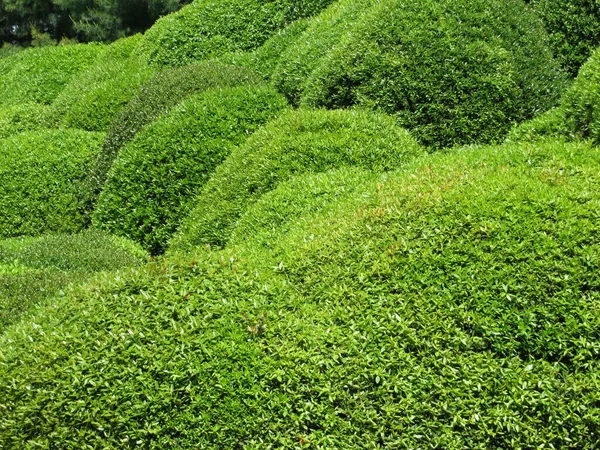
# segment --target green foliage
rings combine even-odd
[[[289,112],[256,133],[242,146],[235,150],[232,154],[218,169],[194,202],[195,207],[183,224],[172,246],[175,251],[189,251],[203,244],[220,245],[226,243],[235,223],[249,206],[263,195],[291,177],[306,172],[323,172],[337,167],[354,166],[368,170],[383,171],[403,166],[411,157],[422,153],[422,149],[406,131],[396,126],[394,120],[386,115],[363,111],[298,110]]]
[[[176,13],[162,18],[146,32],[144,41],[140,50],[151,64],[162,66],[181,66],[219,56],[231,52],[245,52],[257,49],[279,30],[295,20],[313,15],[329,4],[333,0],[308,0],[301,2],[290,0],[262,1],[258,0],[196,0]]]
[[[552,138],[563,139],[569,135],[567,128],[564,108],[556,107],[548,111],[539,115],[528,121],[522,123],[512,129],[507,137],[507,141],[512,142],[519,142],[541,140]]]
[[[107,131],[114,119],[131,98],[136,95],[141,84],[152,75],[152,71],[136,57],[122,59],[103,59],[86,71],[78,75],[61,93],[51,106],[49,113],[58,126],[68,128],[78,128],[90,131]]]
[[[0,339],[1,446],[120,447],[126,445],[155,448],[294,448],[304,445],[319,448],[532,448],[595,449],[600,443],[596,432],[599,416],[600,249],[594,244],[600,230],[600,154],[587,144],[542,143],[466,149],[423,157],[400,170],[360,184],[333,181],[345,171],[324,175],[334,186],[356,186],[356,194],[341,195],[328,206],[329,214],[283,226],[275,248],[265,249],[269,257],[244,260],[231,250],[134,270],[130,274],[108,277],[40,310],[32,319],[11,328]],[[256,245],[249,235],[246,247]],[[281,263],[271,268],[272,257]]]
[[[106,180],[107,174],[120,149],[132,139],[143,128],[164,114],[187,97],[215,88],[226,88],[244,84],[255,85],[262,83],[259,75],[251,73],[248,69],[217,63],[210,63],[170,69],[158,73],[141,86],[138,92],[122,110],[112,124],[110,128],[105,142],[91,169],[88,182],[88,189],[94,198],[98,196]]]
[[[408,127],[422,143],[434,147],[446,147],[464,143],[497,141],[503,137],[513,123],[533,117],[536,113],[547,109],[556,102],[564,85],[564,76],[553,59],[546,33],[539,19],[519,0],[502,1],[428,0],[413,2],[402,0],[384,0],[373,5],[320,60],[313,71],[314,57],[307,58],[308,69],[290,72],[311,72],[307,77],[301,77],[300,86],[306,86],[300,100],[304,105],[340,108],[358,104],[396,114],[401,125]],[[298,83],[291,82],[292,96]],[[314,39],[319,43],[321,38],[318,33]],[[301,39],[312,40],[310,35]]]
[[[17,238],[0,241],[0,330],[4,330],[9,325],[15,323],[29,312],[36,305],[52,296],[64,293],[68,285],[82,280],[95,272],[112,270],[139,265],[148,259],[148,255],[134,244],[124,239],[111,236],[96,230],[87,230],[79,234],[72,235],[64,234],[35,237]]]
[[[26,131],[30,131],[44,127],[48,125],[46,117],[47,111],[47,107],[36,103],[22,103],[0,108],[0,139]]]
[[[33,102],[50,104],[70,81],[74,75],[91,65],[102,49],[101,45],[72,45],[29,49],[1,59],[0,68],[0,106],[6,106],[18,103],[28,103]]]
[[[213,171],[234,148],[241,143],[260,126],[278,114],[286,105],[285,100],[272,88],[248,86],[221,90],[211,90],[186,100],[165,117],[155,122],[135,137],[120,153],[110,173],[94,213],[94,223],[116,234],[126,236],[137,242],[154,254],[161,253],[187,211],[190,200],[196,195]]]
[[[306,83],[309,76],[319,64],[323,56],[339,44],[340,39],[353,29],[357,21],[372,4],[369,0],[341,0],[336,2],[322,13],[313,19],[305,32],[296,40],[295,44],[288,47],[281,57],[279,64],[274,70],[273,79],[274,84],[286,97],[293,104],[298,105],[300,101],[300,96],[307,88]]]
[[[72,130],[38,130],[13,136],[0,141],[0,212],[0,238],[28,235],[38,235],[48,232],[73,232],[81,229],[89,222],[85,208],[86,200],[83,184],[90,161],[97,153],[103,140],[103,134]]]
[[[600,3],[595,0],[531,0],[531,5],[542,18],[550,36],[550,42],[559,61],[562,65],[572,76],[576,76],[579,68],[589,57],[594,49],[600,45]]]
[[[563,97],[561,101],[561,106],[564,110],[566,118],[567,129],[578,138],[587,139],[591,139],[596,145],[600,145],[600,49],[595,51],[589,59],[582,67],[576,80]]]

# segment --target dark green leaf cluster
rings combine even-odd
[[[81,233],[72,235],[64,234],[9,239],[0,241],[0,330],[5,330],[8,325],[18,322],[39,303],[53,296],[64,294],[70,283],[80,282],[95,272],[112,270],[139,265],[148,260],[148,255],[133,243],[123,238],[114,237],[96,230],[91,229]]]
[[[397,126],[391,117],[367,111],[340,110],[336,111],[316,110],[298,110],[289,112],[257,132],[242,146],[236,149],[226,161],[220,166],[194,203],[194,209],[184,223],[173,245],[175,250],[191,250],[205,244],[222,245],[227,241],[233,226],[249,205],[290,177],[305,172],[322,172],[336,167],[353,166],[376,171],[385,171],[402,166],[414,156],[424,151],[405,130]]]
[[[119,447],[125,445],[158,448],[337,448],[556,448],[584,450],[598,448],[599,403],[600,255],[596,240],[600,230],[600,154],[588,144],[545,143],[470,148],[424,156],[395,172],[364,178],[348,169],[290,180],[268,195],[274,211],[287,211],[295,217],[283,223],[274,245],[246,260],[240,255],[256,246],[252,234],[233,248],[214,254],[199,254],[196,260],[177,259],[104,280],[101,285],[76,292],[68,300],[41,309],[31,321],[23,322],[0,337],[0,372],[3,413],[0,417],[0,446]],[[261,235],[277,223],[270,221],[251,227]],[[308,203],[291,190],[307,185]]]
[[[295,20],[316,14],[333,0],[307,0],[300,2],[293,0],[264,1],[260,0],[196,0],[176,13],[164,17],[146,32],[144,41],[140,50],[151,64],[162,66],[180,66],[216,57],[231,52],[242,52],[255,50],[263,44],[276,32]]]
[[[131,57],[130,53],[141,38],[141,35],[136,35],[110,45],[99,55],[96,62],[87,69],[77,74],[54,101],[51,106],[48,113],[50,120],[60,127],[83,129],[89,131],[106,131],[115,117],[131,98],[136,95],[141,84],[151,76],[153,71],[144,64],[136,57]]]
[[[0,238],[4,238],[25,235],[38,235],[49,232],[73,232],[81,230],[89,221],[85,208],[86,200],[83,185],[90,162],[97,154],[104,138],[104,134],[73,130],[38,130],[12,136],[0,141],[0,212]]]
[[[564,85],[564,76],[552,57],[547,35],[539,19],[519,0],[502,1],[428,0],[413,2],[402,0],[387,0],[364,7],[364,2],[357,0],[334,5],[324,15],[322,25],[309,30],[299,40],[310,44],[300,47],[299,56],[283,64],[278,83],[289,98],[309,106],[340,108],[358,104],[396,114],[401,124],[409,128],[422,143],[435,147],[446,147],[465,143],[497,141],[505,135],[512,123],[525,120],[553,105],[557,100]],[[339,31],[331,32],[332,24]]]
[[[105,142],[89,173],[88,188],[94,198],[99,194],[106,180],[107,174],[121,148],[131,140],[138,132],[168,111],[187,97],[198,94],[210,89],[232,87],[240,85],[257,85],[262,83],[260,76],[244,68],[213,62],[214,63],[201,64],[169,69],[158,73],[142,85],[137,93],[121,111],[111,125]]]
[[[161,253],[177,227],[188,211],[189,204],[216,168],[236,146],[240,144],[259,127],[277,115],[287,105],[283,97],[270,87],[243,86],[235,88],[211,90],[185,100],[166,116],[146,128],[122,149],[110,172],[94,213],[94,221],[98,226],[120,235],[126,236],[140,243],[153,254]]]
[[[74,75],[93,64],[97,56],[102,50],[102,45],[75,45],[29,49],[4,58],[0,59],[0,106],[5,106],[17,103],[24,103],[33,102],[49,104],[54,100],[71,80]]]
[[[600,50],[596,50],[589,59],[581,68],[577,77],[569,88],[563,94],[559,106],[539,116],[516,127],[509,136],[510,141],[530,141],[552,137],[570,140],[589,139],[596,145],[600,145]]]
[[[550,41],[557,59],[572,76],[576,75],[580,67],[589,57],[594,49],[600,45],[600,3],[595,0],[531,0],[530,4],[542,19],[550,36]]]

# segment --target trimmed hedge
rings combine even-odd
[[[550,41],[558,60],[562,65],[572,76],[576,76],[580,67],[589,57],[595,48],[600,46],[600,4],[595,0],[531,0],[531,6],[541,17],[550,36]]]
[[[48,107],[37,103],[23,103],[0,108],[0,140],[13,135],[26,131],[30,131],[48,126],[49,124],[46,117]]]
[[[97,44],[74,45],[36,48],[26,50],[2,59],[0,65],[0,106],[33,102],[50,104],[70,81],[74,75],[93,64],[96,58],[104,47]]]
[[[105,142],[102,149],[92,167],[88,182],[88,190],[92,193],[92,197],[96,198],[102,189],[108,172],[118,154],[120,149],[132,139],[143,128],[164,114],[187,97],[215,88],[224,88],[247,84],[252,85],[262,84],[261,77],[247,69],[214,62],[206,64],[194,65],[166,70],[158,73],[142,85],[139,91],[123,109],[111,125]]]
[[[499,141],[515,122],[523,121],[554,105],[565,85],[565,77],[552,57],[547,35],[539,19],[519,0],[451,0],[410,2],[406,0],[385,0],[375,4],[330,52],[325,55],[303,83],[306,87],[301,99],[302,105],[340,108],[358,104],[396,114],[401,125],[409,128],[422,143],[432,147],[446,147],[466,143]]]
[[[273,267],[271,257],[243,260],[230,251],[167,262],[110,278],[39,311],[32,320],[15,327],[0,337],[0,396],[4,413],[0,417],[0,446],[121,447],[125,445],[154,448],[449,448],[553,448],[587,450],[599,447],[600,344],[600,248],[595,244],[600,234],[600,154],[589,145],[552,142],[467,149],[420,158],[402,170],[367,183],[356,196],[342,197],[332,213],[283,230],[277,248],[280,263]]]
[[[340,203],[349,204],[350,199],[361,200],[360,192],[381,175],[356,167],[344,167],[320,173],[311,172],[300,174],[278,184],[276,188],[264,194],[242,214],[232,231],[228,246],[235,249],[237,254],[245,254],[244,258],[258,257],[264,259],[265,250],[272,250],[278,246],[278,241],[284,238],[292,230],[296,228],[302,223],[318,219],[326,215]],[[280,262],[276,257],[273,262],[276,264]]]
[[[139,265],[148,259],[148,255],[133,243],[124,239],[111,236],[96,230],[87,230],[79,234],[71,235],[65,234],[11,239],[0,241],[0,332],[30,314],[36,305],[54,296],[64,295],[70,284],[82,281],[95,272],[112,270]]]
[[[310,0],[302,2],[291,0],[264,1],[256,0],[196,0],[179,11],[162,18],[151,28],[146,33],[139,51],[152,65],[165,66],[181,66],[219,56],[231,52],[243,52],[255,50],[263,44],[280,29],[295,20],[313,15],[329,4],[333,0]]]
[[[571,86],[562,96],[559,107],[553,109],[515,128],[510,134],[508,139],[514,141],[529,141],[544,138],[548,136],[571,140],[576,139],[589,139],[596,145],[600,145],[600,50],[596,50],[585,64],[581,68],[578,76]]]
[[[134,36],[111,44],[98,58],[95,64],[74,77],[52,104],[49,111],[49,118],[60,127],[71,128],[78,128],[90,131],[107,131],[114,118],[132,97],[136,95],[141,84],[152,75],[152,71],[137,58],[129,56],[134,47],[140,40],[142,36]]]
[[[287,113],[258,132],[232,154],[216,171],[194,203],[195,207],[183,224],[172,246],[174,251],[189,251],[204,244],[225,245],[237,220],[252,203],[284,181],[295,175],[307,172],[321,172],[344,166],[356,166],[368,170],[383,171],[402,166],[412,157],[424,151],[404,129],[397,127],[392,117],[366,111],[297,110]]]
[[[280,59],[280,63],[275,69],[273,75],[273,81],[278,90],[294,105],[298,105],[302,94],[307,88],[306,83],[309,76],[320,63],[324,55],[325,55],[338,45],[341,39],[356,26],[357,21],[372,4],[370,0],[339,0],[319,15],[312,19],[307,29],[296,41],[294,45],[290,45]]]
[[[582,67],[576,80],[563,97],[561,101],[561,107],[565,112],[567,128],[575,136],[582,139],[591,139],[596,145],[600,145],[600,49],[597,49]]]
[[[13,237],[23,235],[38,235],[48,232],[73,232],[81,230],[89,221],[85,207],[86,201],[83,186],[89,163],[99,150],[104,138],[104,134],[72,130],[37,130],[10,137],[0,141],[0,212],[0,238]]]
[[[126,236],[138,242],[153,254],[161,253],[187,211],[190,200],[195,196],[212,172],[232,150],[260,126],[278,114],[286,105],[285,101],[273,88],[245,86],[221,90],[211,90],[183,102],[168,115],[145,129],[121,151],[110,173],[93,215],[95,224],[116,234]]]

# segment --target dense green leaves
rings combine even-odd
[[[240,144],[259,127],[278,114],[285,106],[285,100],[272,88],[248,86],[221,90],[211,90],[185,101],[162,119],[155,122],[139,134],[121,151],[110,173],[94,213],[94,221],[98,226],[137,241],[154,254],[161,253],[180,222],[187,213],[189,203],[202,187],[214,170],[236,146]]]
[[[576,75],[580,67],[588,58],[594,49],[600,45],[600,3],[595,0],[531,0],[530,4],[543,20],[550,37],[550,42],[559,61],[572,76]]]
[[[0,139],[25,131],[31,131],[49,125],[48,121],[46,117],[48,107],[35,103],[22,103],[0,108]]]
[[[217,170],[195,202],[194,209],[184,223],[173,245],[175,250],[192,250],[201,244],[223,245],[227,240],[235,223],[248,206],[291,176],[305,172],[321,172],[344,166],[356,166],[367,170],[382,171],[400,167],[423,150],[405,130],[396,126],[392,118],[387,115],[361,111],[292,110],[253,135],[246,144],[238,148]]]
[[[402,0],[386,0],[370,5],[367,11],[361,12],[362,2],[356,0],[342,4],[337,4],[324,14],[323,24],[307,31],[300,40],[311,44],[301,46],[293,64],[284,64],[278,83],[289,97],[306,105],[339,108],[358,104],[396,114],[401,124],[411,129],[419,140],[428,146],[443,147],[466,143],[498,141],[514,123],[529,118],[553,105],[557,100],[564,85],[564,76],[552,58],[547,36],[541,23],[520,0],[502,1],[471,1],[455,0],[410,2]],[[329,29],[328,25],[336,26],[338,21],[345,30],[340,34]]]
[[[81,230],[90,220],[85,209],[86,201],[83,185],[90,161],[97,154],[104,136],[98,133],[70,130],[59,131],[53,130],[39,130],[16,135],[0,141],[0,212],[0,238],[24,235],[38,235],[48,232],[72,232]]]
[[[275,241],[252,256],[253,234],[228,251],[153,265],[125,276],[113,277],[42,310],[32,320],[11,328],[2,338],[0,373],[4,413],[0,418],[0,443],[9,447],[17,443],[76,446],[121,445],[124,441],[147,447],[220,448],[227,447],[292,448],[301,444],[324,448],[534,448],[542,446],[591,450],[599,444],[596,428],[599,420],[598,293],[600,255],[595,244],[598,228],[600,159],[596,150],[586,145],[549,143],[465,149],[420,158],[402,170],[360,182],[348,169],[291,180],[270,193],[273,209],[294,215],[291,221],[269,221],[252,227],[261,243],[270,228]],[[290,189],[306,185],[308,203]]]
[[[101,45],[72,45],[68,46],[46,47],[28,50],[0,59],[0,106],[5,106],[17,103],[35,102],[48,104],[52,102],[69,82],[75,74],[91,65],[102,49]]]
[[[127,143],[141,130],[186,98],[210,89],[232,87],[245,84],[254,85],[261,84],[260,76],[244,68],[214,62],[205,64],[193,65],[165,70],[158,73],[141,86],[138,92],[123,109],[111,125],[105,142],[88,175],[87,187],[93,198],[97,197],[102,189],[108,172],[120,150]]]

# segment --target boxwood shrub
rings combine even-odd
[[[77,234],[56,234],[34,237],[14,238],[0,241],[0,332],[32,313],[36,307],[53,296],[64,295],[68,290],[69,284],[80,282],[98,271],[109,271],[139,265],[148,260],[148,255],[134,243],[122,238],[118,238],[96,230],[91,229]]]
[[[299,104],[301,95],[306,88],[305,84],[310,74],[320,62],[322,57],[338,44],[343,36],[353,29],[357,21],[372,4],[369,0],[341,0],[336,2],[312,20],[302,36],[298,38],[294,44],[289,46],[280,58],[278,66],[274,69],[273,76],[274,85],[283,93],[290,102],[295,105]]]
[[[0,393],[4,412],[0,417],[0,446],[120,447],[126,445],[156,448],[449,448],[528,448],[595,449],[600,443],[597,433],[599,374],[600,247],[592,244],[599,234],[600,154],[587,144],[545,143],[470,148],[423,157],[402,169],[367,183],[357,196],[341,197],[336,211],[284,229],[276,244],[280,263],[273,267],[271,258],[244,260],[231,250],[168,261],[114,277],[39,310],[33,318],[0,335]]]
[[[35,102],[39,103],[50,104],[70,81],[74,75],[91,65],[102,50],[104,46],[97,44],[74,45],[36,48],[28,49],[2,59],[0,70],[0,106],[4,106],[19,103]]]
[[[574,135],[579,138],[586,139],[591,139],[596,145],[600,145],[600,49],[597,49],[592,55],[586,63],[581,68],[576,80],[563,97],[561,101],[561,108],[563,108],[566,118],[567,129]]]
[[[90,161],[97,154],[104,138],[104,134],[72,130],[37,130],[12,136],[0,141],[0,212],[0,238],[4,238],[25,235],[38,235],[48,232],[75,232],[83,228],[89,221],[85,208],[86,200],[83,185]]]
[[[344,166],[353,166],[376,171],[383,171],[402,166],[412,157],[421,153],[422,149],[405,130],[397,126],[391,117],[367,111],[354,111],[298,110],[291,111],[269,124],[250,138],[244,145],[236,149],[216,171],[194,203],[194,209],[185,221],[173,244],[174,251],[191,250],[204,244],[221,245],[226,243],[236,222],[248,207],[263,195],[276,187],[279,183],[304,172],[321,172]]]
[[[409,128],[422,143],[434,147],[446,147],[465,143],[497,141],[505,135],[513,123],[525,120],[555,104],[565,84],[565,76],[553,59],[546,32],[537,16],[520,0],[501,1],[429,0],[414,2],[403,0],[386,0],[373,5],[344,38],[342,42],[321,59],[306,81],[302,101],[305,105],[338,108],[359,104],[396,114],[401,124]]]
[[[162,18],[147,33],[138,51],[153,65],[181,66],[215,57],[229,52],[252,51],[259,47],[281,28],[295,20],[313,15],[333,0],[311,0],[300,2],[289,0],[264,1],[256,0],[196,0],[179,11]]]
[[[588,59],[594,49],[600,45],[600,3],[594,0],[531,0],[530,4],[541,17],[550,36],[550,41],[558,60],[567,71],[574,77],[583,63]]]
[[[111,45],[98,57],[96,62],[87,69],[76,75],[51,105],[49,112],[50,119],[58,126],[68,128],[78,128],[90,131],[107,131],[114,118],[132,97],[136,95],[141,84],[152,75],[152,70],[145,65],[138,57],[129,56],[136,43],[140,40],[141,36],[133,36],[123,41],[118,41]]]
[[[0,107],[0,140],[7,137],[21,132],[34,130],[40,128],[50,125],[47,119],[47,106],[36,103],[23,103]]]
[[[121,151],[109,175],[94,213],[94,223],[102,228],[137,241],[154,254],[161,253],[181,220],[187,212],[189,202],[196,194],[214,170],[237,144],[241,143],[261,125],[278,114],[286,105],[284,98],[271,88],[264,87],[244,86],[235,88],[212,90],[186,100],[165,117],[155,122],[139,134]]]
[[[142,85],[137,93],[121,111],[111,125],[105,142],[100,153],[92,166],[88,181],[88,189],[94,198],[99,194],[106,180],[106,176],[120,149],[136,135],[139,131],[186,98],[213,88],[224,88],[247,84],[252,85],[262,84],[261,76],[245,68],[214,62],[205,64],[193,65],[165,70],[156,74]]]

